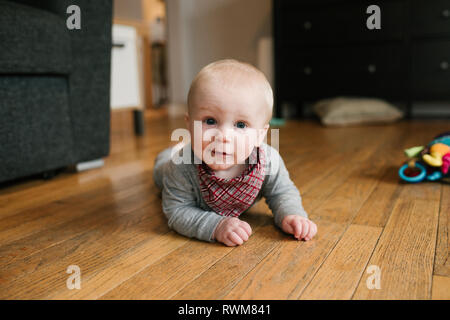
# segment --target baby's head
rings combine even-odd
[[[186,115],[186,123],[191,135],[194,154],[201,159],[213,170],[226,170],[234,165],[244,163],[254,148],[262,143],[267,132],[272,114],[273,102],[273,95],[271,87],[263,73],[249,64],[229,59],[214,62],[203,68],[197,75],[191,85],[188,96],[188,111]],[[197,121],[197,128],[201,128],[202,143],[194,134],[194,121]]]

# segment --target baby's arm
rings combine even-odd
[[[188,178],[184,175],[176,165],[170,162],[164,170],[164,175],[162,179],[163,186],[162,195],[162,203],[163,211],[167,218],[169,227],[179,233],[188,237],[195,238],[210,242],[214,242],[214,231],[218,224],[225,218],[212,211],[206,211],[197,207],[192,185]]]
[[[299,191],[289,176],[283,160],[277,151],[273,147],[268,147],[271,154],[267,153],[268,158],[270,154],[272,160],[271,165],[272,173],[267,176],[263,189],[263,194],[269,207],[272,211],[276,225],[286,232],[294,235],[298,239],[310,240],[317,232],[317,227],[313,222],[308,219],[308,216],[302,205],[302,200]]]

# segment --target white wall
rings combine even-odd
[[[167,20],[169,96],[172,102],[179,103],[185,103],[190,83],[200,69],[207,64],[218,59],[233,58],[250,63],[257,66],[258,60],[257,50],[259,40],[264,37],[270,37],[272,28],[272,13],[271,0],[167,0],[166,5]]]
[[[122,19],[127,20],[142,20],[143,18],[142,8],[141,4],[141,0],[114,0],[113,2],[114,6],[113,10],[114,18]]]

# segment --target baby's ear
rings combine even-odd
[[[188,113],[186,112],[184,116],[184,118],[186,125],[187,129],[190,130],[190,119]]]

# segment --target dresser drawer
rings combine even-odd
[[[283,77],[277,87],[287,96],[293,99],[299,95],[310,98],[332,95],[375,95],[396,96],[400,92],[406,90],[408,84],[405,80],[407,73],[407,65],[406,52],[401,45],[384,45],[382,46],[360,46],[336,48],[288,50],[284,50],[284,54],[280,58],[279,64]]]
[[[326,5],[321,4],[313,5],[307,5],[302,1],[281,1],[280,7],[283,12],[283,18],[276,25],[280,27],[279,32],[282,36],[279,44],[292,46],[301,45],[319,45],[353,43],[367,43],[375,41],[402,40],[404,33],[404,24],[406,8],[404,1],[400,1],[378,2],[381,10],[381,29],[369,30],[366,25],[367,18],[371,15],[366,13],[367,8],[371,3],[364,1],[341,3],[337,3],[333,2]]]
[[[412,16],[411,18],[413,35],[417,36],[430,35],[450,35],[450,0],[436,0],[432,1],[414,0],[412,3]]]
[[[413,86],[413,96],[419,98],[427,98],[432,96],[444,98],[450,98],[450,41],[432,41],[428,42],[418,42],[413,45],[412,70]]]

